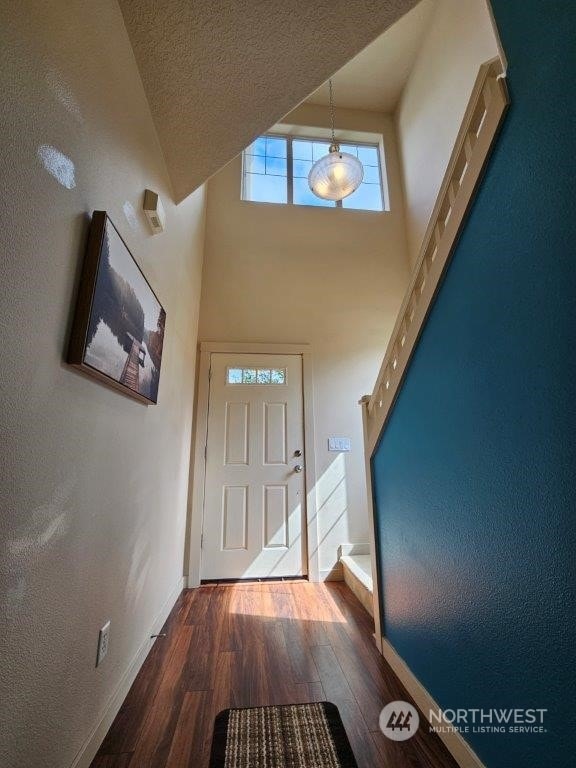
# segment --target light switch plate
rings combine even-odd
[[[351,442],[350,438],[344,437],[328,437],[328,450],[331,452],[351,452]]]

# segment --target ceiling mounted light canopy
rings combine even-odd
[[[357,157],[345,152],[340,152],[340,147],[335,138],[332,80],[329,80],[331,131],[331,142],[328,154],[319,159],[312,167],[308,176],[309,187],[314,194],[320,198],[335,201],[339,201],[353,193],[361,184],[364,172],[362,164]]]

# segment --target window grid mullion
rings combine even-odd
[[[287,140],[287,196],[288,204],[293,205],[293,156],[292,137],[290,136]]]

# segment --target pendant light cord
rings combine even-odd
[[[333,80],[329,79],[329,90],[330,110],[331,132],[331,143],[333,147],[337,145],[335,138],[335,122],[334,113],[333,94],[333,90],[332,81]]]

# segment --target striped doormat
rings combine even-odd
[[[212,746],[210,768],[358,768],[336,705],[326,702],[305,704],[234,709],[227,709],[216,716]]]

